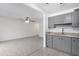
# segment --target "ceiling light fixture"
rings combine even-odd
[[[63,6],[65,4],[63,3],[59,3],[60,6]]]
[[[25,22],[25,23],[29,23],[30,22],[30,18],[28,17],[26,17]]]
[[[49,3],[44,3],[44,5],[49,5]]]
[[[50,3],[46,3],[44,4],[48,4]]]
[[[36,22],[34,21],[33,19],[32,21],[30,17],[26,17],[25,22],[25,23]]]
[[[64,3],[59,3],[62,4]]]

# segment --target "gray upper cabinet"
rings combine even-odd
[[[66,14],[58,15],[56,16],[48,17],[48,28],[54,28],[54,24],[61,24],[68,23],[72,23],[72,13],[68,13]],[[75,22],[74,21],[74,23],[75,23]]]
[[[71,16],[72,18],[72,13],[66,13],[68,14],[64,14],[56,16],[55,17],[55,24],[61,24],[68,23],[72,23],[71,19],[72,21]]]
[[[72,23],[72,13],[67,13],[66,15],[65,13],[65,18],[64,23]]]
[[[62,15],[55,16],[55,17],[54,21],[55,19],[55,24],[63,24],[64,22],[65,16],[63,15]]]
[[[79,10],[75,10],[72,14],[72,26],[75,27],[79,27]]]
[[[47,34],[46,37],[46,46],[50,48],[54,47],[53,46],[53,41],[52,36]]]
[[[54,28],[54,17],[48,17],[48,28]]]
[[[79,55],[79,38],[72,38],[72,54],[77,55]]]

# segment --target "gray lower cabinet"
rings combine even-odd
[[[71,38],[69,37],[57,36],[53,36],[53,48],[55,48],[62,51],[66,52],[71,53]]]
[[[72,38],[72,54],[77,55],[79,55],[79,38]]]
[[[51,35],[46,35],[46,46],[50,48],[54,47],[53,46],[53,42],[52,37]]]
[[[61,37],[61,40],[62,50],[65,52],[71,53],[71,37]]]
[[[69,53],[73,55],[79,55],[79,38],[73,38],[75,37],[70,38],[72,37],[59,36],[46,35],[46,43],[47,47],[52,48],[54,48],[65,52]]]
[[[61,50],[61,44],[60,37],[58,36],[53,36],[53,48]]]

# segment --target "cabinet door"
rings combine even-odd
[[[79,38],[72,38],[72,54],[77,55],[79,55]]]
[[[52,48],[53,46],[52,47],[53,43],[52,36],[51,35],[47,35],[46,38],[46,43],[47,47]]]
[[[75,27],[79,27],[79,11],[74,11],[72,14],[72,26]]]
[[[55,48],[65,52],[71,53],[71,38],[69,37],[55,36],[53,38],[53,48]]]
[[[48,20],[48,28],[54,28],[54,17],[49,17]]]
[[[60,51],[61,47],[61,43],[60,38],[59,36],[53,36],[53,48],[59,49]]]
[[[55,24],[63,24],[64,23],[65,15],[57,15],[59,16],[55,16]]]
[[[64,22],[67,23],[72,23],[72,19],[71,16],[72,18],[72,13],[67,13],[69,14],[65,14],[65,18]]]
[[[71,53],[71,38],[69,37],[61,37],[61,40],[62,50],[66,52]]]

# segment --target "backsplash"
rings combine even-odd
[[[67,33],[79,33],[79,28],[74,28],[68,27],[64,27],[64,32]],[[62,27],[58,27],[56,28],[50,29],[49,32],[62,32]]]

